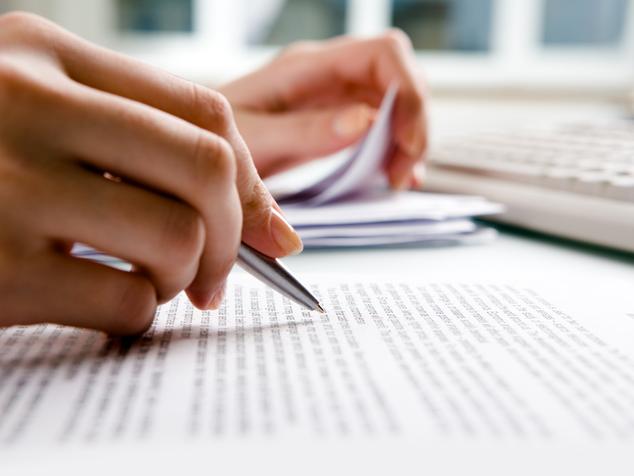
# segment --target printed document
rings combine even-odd
[[[73,451],[117,445],[127,448],[206,447],[238,440],[237,448],[249,448],[249,440],[312,445],[334,439],[344,445],[357,441],[413,442],[426,448],[467,442],[500,444],[569,443],[583,446],[631,444],[634,435],[634,316],[607,313],[599,320],[593,308],[580,306],[572,296],[550,296],[535,288],[501,283],[439,282],[384,282],[367,278],[344,281],[316,277],[310,286],[328,311],[324,314],[305,311],[247,276],[237,275],[230,281],[225,304],[217,311],[196,311],[183,295],[160,307],[151,330],[137,339],[113,339],[97,332],[46,325],[0,329],[0,452]]]

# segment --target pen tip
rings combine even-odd
[[[322,306],[320,305],[322,304],[317,304],[316,306],[316,310],[323,314],[326,313],[326,312]]]

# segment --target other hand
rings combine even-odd
[[[422,82],[415,70],[411,43],[405,34],[397,30],[392,30],[381,36],[368,39],[341,37],[322,42],[301,42],[290,46],[270,63],[255,72],[219,88],[233,106],[239,128],[253,155],[256,165],[264,177],[311,159],[323,156],[354,143],[362,137],[371,124],[380,101],[392,82],[398,82],[399,89],[395,107],[393,127],[396,146],[388,162],[386,172],[393,187],[400,189],[413,185],[421,185],[422,163],[427,141],[424,92]]]
[[[222,95],[84,41],[44,20],[28,14],[14,13],[0,17],[0,299],[0,325],[50,322],[99,329],[120,335],[141,332],[151,323],[156,306],[185,289],[194,304],[201,308],[217,307],[222,297],[223,283],[234,262],[241,239],[268,255],[281,256],[301,250],[301,240],[284,220],[258,177],[249,152],[236,127],[229,103]],[[69,251],[77,241],[133,263],[133,271],[125,272],[71,256]]]

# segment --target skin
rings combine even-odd
[[[367,39],[340,37],[322,42],[303,42],[292,45],[264,67],[221,88],[220,92],[227,97],[232,104],[240,131],[248,144],[261,175],[267,176],[306,161],[332,153],[358,141],[368,129],[387,89],[395,81],[399,87],[393,120],[395,148],[387,163],[387,174],[393,187],[399,189],[422,185],[423,159],[427,144],[425,103],[422,77],[418,77],[414,63],[413,49],[407,36],[399,30],[392,30],[380,36]]]
[[[375,40],[338,39],[320,44],[302,44],[290,48],[269,65],[215,92],[85,41],[40,18],[19,12],[0,16],[0,211],[0,326],[48,322],[101,330],[112,334],[125,335],[142,333],[152,322],[156,307],[184,289],[194,305],[201,309],[216,308],[223,298],[225,278],[233,266],[241,239],[268,255],[279,257],[300,252],[303,246],[261,181],[257,168],[266,175],[355,142],[367,130],[382,94],[393,78],[401,84],[396,112],[397,147],[387,171],[394,186],[412,182],[414,165],[420,161],[425,147],[423,100],[414,80],[403,34],[392,33]],[[69,255],[77,241],[133,263],[132,271],[120,271]],[[330,124],[327,138],[311,120]],[[303,146],[290,135],[310,137]],[[330,92],[325,86],[335,78],[341,78]],[[353,64],[343,58],[351,54],[359,56]],[[279,126],[292,133],[279,135]],[[269,139],[277,131],[278,142]]]

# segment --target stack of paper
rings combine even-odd
[[[489,239],[495,236],[494,230],[476,224],[468,217],[499,212],[500,207],[477,197],[465,197],[407,192],[400,193],[384,191],[316,207],[297,206],[285,207],[286,217],[303,239],[305,248],[316,247],[377,246],[395,244],[434,244],[471,242],[477,240]]]
[[[502,210],[501,206],[476,197],[409,192],[398,193],[390,191],[382,171],[392,146],[391,120],[397,89],[393,85],[386,94],[374,124],[366,136],[352,151],[349,157],[328,174],[292,193],[278,197],[287,218],[303,239],[305,247],[320,247],[375,246],[399,244],[430,244],[480,241],[495,236],[494,230],[477,225],[470,218],[477,216],[498,213]]]

